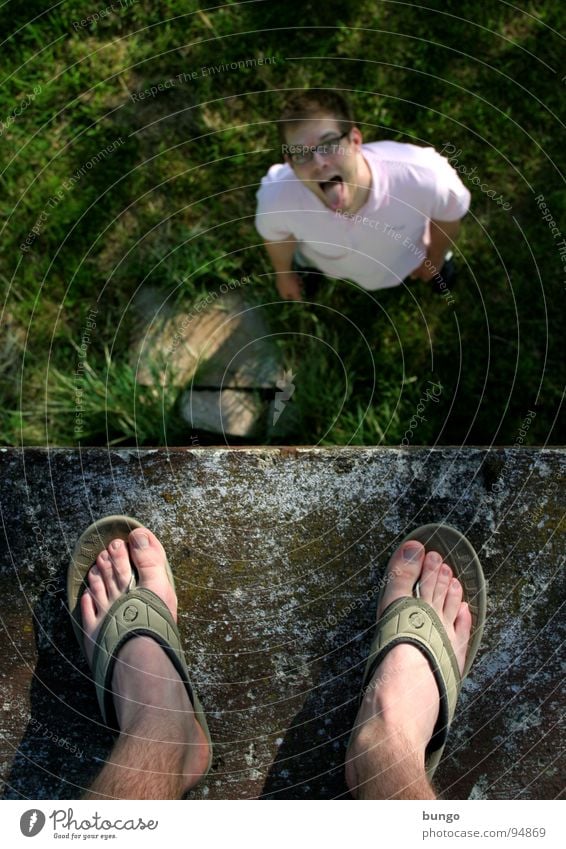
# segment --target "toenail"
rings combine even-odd
[[[406,546],[403,550],[403,556],[405,560],[410,561],[416,561],[420,559],[421,553],[421,547],[410,546]]]
[[[103,550],[99,555],[101,559],[106,561],[109,560],[109,554],[107,550]]]
[[[111,544],[112,550],[116,551],[120,549],[122,545],[122,541],[118,539],[114,540]]]
[[[97,576],[99,575],[99,571],[97,567],[95,566],[94,566],[90,569],[90,573],[93,575]]]
[[[141,533],[133,535],[133,539],[134,545],[137,548],[143,549],[149,547],[149,539],[147,535],[148,534]]]
[[[431,552],[430,555],[430,560],[435,564],[439,564],[442,560],[442,558],[440,554],[436,552]]]
[[[448,576],[449,575],[451,571],[449,566],[445,564],[444,564],[442,568],[442,573],[446,576]]]

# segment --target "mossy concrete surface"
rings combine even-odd
[[[69,555],[78,536],[94,518],[113,513],[130,514],[150,527],[163,541],[175,574],[180,604],[180,627],[191,674],[207,713],[215,747],[213,770],[192,798],[348,798],[343,779],[343,760],[372,630],[379,579],[396,544],[412,527],[442,520],[465,531],[480,554],[488,582],[488,616],[482,648],[463,691],[445,757],[437,773],[437,789],[446,798],[554,798],[563,792],[560,759],[564,746],[563,710],[564,572],[564,451],[559,449],[297,448],[197,449],[84,450],[4,449],[0,450],[0,502],[2,513],[1,599],[2,761],[5,795],[9,798],[79,799],[111,750],[112,738],[101,723],[93,686],[70,627],[63,587]]]

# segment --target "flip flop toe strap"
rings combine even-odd
[[[440,701],[439,716],[432,736],[426,751],[426,757],[444,746],[450,725],[454,715],[461,682],[457,661],[447,634],[441,621],[432,607],[421,599],[406,597],[394,602],[386,609],[378,622],[374,639],[371,646],[364,682],[364,692],[370,683],[375,671],[384,658],[393,647],[400,644],[411,644],[420,650],[428,660],[438,686]],[[419,692],[414,692],[415,710],[419,709]]]
[[[111,607],[102,625],[97,638],[93,658],[92,672],[101,711],[107,725],[118,731],[118,723],[113,701],[112,686],[112,677],[118,653],[126,642],[136,636],[148,636],[154,639],[164,650],[182,679],[192,704],[195,704],[194,695],[188,679],[188,674],[177,627],[166,605],[155,593],[147,589],[137,588],[119,598]]]

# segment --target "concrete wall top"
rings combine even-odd
[[[93,519],[112,513],[132,514],[161,538],[175,574],[180,604],[180,627],[192,677],[208,715],[215,746],[214,766],[207,782],[192,795],[202,798],[329,798],[346,795],[342,767],[375,615],[376,587],[394,547],[412,527],[442,520],[466,532],[480,555],[488,581],[488,617],[483,646],[465,686],[436,785],[446,798],[554,798],[562,789],[559,755],[564,746],[563,713],[564,571],[564,476],[566,456],[562,449],[412,448],[266,448],[118,449],[0,449],[0,504],[3,525],[0,558],[2,645],[1,657],[4,793],[9,798],[79,799],[110,750],[112,739],[102,725],[88,672],[69,625],[63,586],[69,555],[77,537]]]

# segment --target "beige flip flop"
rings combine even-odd
[[[94,564],[99,553],[108,547],[111,541],[115,539],[121,539],[126,542],[131,531],[142,526],[136,519],[122,515],[110,515],[93,523],[85,530],[76,543],[71,556],[71,561],[67,574],[67,597],[73,628],[79,644],[84,655],[83,639],[84,635],[80,612],[80,599],[87,586],[86,577],[89,570]],[[136,576],[133,570],[127,592],[132,591],[136,585]],[[172,575],[169,579],[173,585]],[[168,575],[171,570],[168,566]]]
[[[469,605],[472,618],[472,627],[463,676],[461,676],[452,646],[441,621],[433,608],[419,597],[404,597],[393,602],[384,610],[377,623],[365,670],[362,696],[371,681],[373,674],[388,652],[397,644],[408,643],[419,648],[429,662],[439,690],[440,703],[439,716],[425,755],[427,774],[432,777],[442,756],[448,733],[454,714],[463,678],[467,675],[479,648],[486,615],[486,587],[482,568],[477,554],[468,539],[456,529],[445,524],[429,524],[418,528],[405,537],[396,550],[409,541],[416,540],[423,544],[426,552],[438,551],[462,585],[464,599]],[[385,583],[381,590],[378,607],[385,589]],[[415,589],[418,596],[418,584]]]
[[[92,672],[101,713],[106,724],[115,731],[119,731],[111,686],[114,666],[118,652],[127,641],[136,636],[144,635],[155,639],[164,650],[184,683],[196,717],[204,732],[209,745],[210,756],[205,775],[210,769],[212,761],[212,743],[204,711],[190,680],[177,626],[164,602],[151,590],[136,587],[135,575],[133,575],[128,589],[110,608],[101,626],[95,642],[92,667]],[[73,627],[79,644],[86,658],[80,603],[81,596],[87,586],[86,575],[100,552],[106,548],[113,539],[127,540],[131,531],[144,526],[132,517],[113,515],[99,520],[88,527],[76,543],[67,574],[67,599]],[[173,575],[168,561],[165,563],[170,584],[175,587]]]

